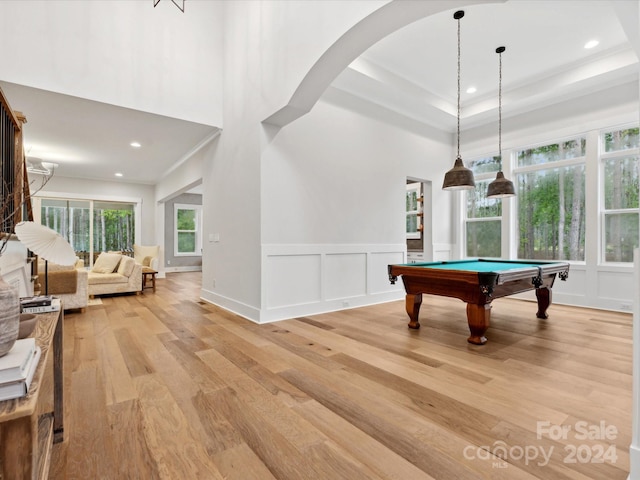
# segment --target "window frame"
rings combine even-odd
[[[194,204],[186,204],[174,203],[174,229],[174,244],[173,253],[174,257],[202,257],[202,206]],[[178,230],[178,212],[181,210],[190,210],[195,211],[195,230]],[[195,233],[195,248],[194,252],[179,252],[179,243],[178,241],[179,233],[188,233],[192,232]]]
[[[640,205],[635,208],[625,208],[607,209],[605,205],[606,196],[605,187],[605,168],[607,160],[620,159],[627,157],[636,157],[637,161],[640,162],[640,147],[605,152],[605,134],[617,131],[635,128],[639,128],[637,123],[634,124],[628,124],[605,128],[598,131],[598,215],[599,224],[598,226],[599,234],[598,264],[605,266],[633,266],[633,260],[627,262],[607,261],[606,256],[607,239],[606,220],[608,215],[617,215],[629,213],[635,213],[640,218]]]
[[[511,157],[512,173],[512,180],[517,183],[519,175],[529,173],[534,173],[540,171],[558,169],[582,165],[584,168],[585,182],[584,186],[585,192],[585,231],[588,215],[586,201],[586,191],[588,183],[587,174],[588,152],[588,135],[584,132],[563,137],[551,139],[537,143],[513,148]],[[583,138],[585,142],[584,154],[578,157],[567,158],[538,164],[522,166],[518,166],[518,156],[521,151],[565,142],[573,140],[582,140]],[[520,247],[520,239],[518,233],[520,227],[518,214],[519,208],[520,196],[516,194],[516,202],[518,202],[514,207],[512,237],[510,240],[514,242],[514,258],[520,259],[519,253]],[[581,260],[566,260],[554,259],[548,261],[565,261],[577,264],[585,264],[588,250],[586,231],[585,232],[584,258]]]
[[[461,247],[464,253],[464,257],[468,257],[468,248],[467,250],[468,235],[467,224],[472,223],[491,221],[498,221],[500,225],[500,253],[499,257],[482,256],[482,258],[503,258],[504,250],[503,246],[504,226],[504,203],[501,198],[495,200],[501,202],[501,215],[490,217],[468,217],[468,210],[469,192],[465,191],[462,204],[463,215],[462,243]],[[474,172],[474,178],[475,182],[489,181],[490,182],[496,177],[498,164],[496,162],[496,170],[479,173]],[[473,171],[474,163],[480,160],[498,157],[497,152],[491,154],[476,156],[468,161],[469,168]],[[503,170],[506,162],[510,162],[511,158],[511,154],[503,152],[502,160]]]

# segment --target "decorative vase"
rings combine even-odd
[[[0,276],[0,357],[5,355],[10,351],[18,337],[20,321],[20,303],[18,290],[10,285]]]

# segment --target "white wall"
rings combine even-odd
[[[314,63],[349,27],[385,2],[339,2],[335,1],[281,2],[224,2],[223,102],[224,130],[214,151],[205,163],[203,181],[204,191],[203,202],[204,236],[216,235],[219,241],[205,243],[203,250],[203,297],[253,319],[258,319],[261,301],[260,160],[265,136],[261,121],[278,107],[286,103]]]
[[[428,137],[409,132],[386,122],[369,118],[335,104],[320,100],[309,114],[281,130],[273,142],[264,150],[262,158],[262,244],[302,244],[405,243],[405,194],[407,177],[415,177],[441,184],[444,174],[453,164],[451,135],[435,131]],[[434,197],[438,205],[437,220],[439,226],[434,233],[436,243],[450,243],[450,193],[435,188]]]
[[[262,227],[271,226],[274,208],[261,209],[261,202],[271,197],[273,190],[263,195],[261,171],[271,176],[269,159],[262,157],[270,143],[285,133],[275,127],[261,123],[272,111],[290,100],[294,90],[317,64],[320,57],[330,50],[336,58],[325,63],[326,71],[314,70],[311,93],[329,87],[338,61],[344,69],[353,59],[339,49],[331,49],[341,40],[349,39],[345,44],[349,53],[365,50],[369,45],[365,41],[391,29],[385,20],[390,20],[398,28],[431,13],[463,3],[419,2],[396,3],[378,2],[311,1],[307,2],[224,2],[224,96],[223,101],[224,129],[215,151],[204,165],[204,234],[207,239],[211,234],[220,240],[204,244],[202,297],[254,320],[260,320],[265,295],[264,260],[262,249],[264,243]],[[345,235],[354,235],[363,247],[371,236],[382,245],[386,237],[400,238],[394,227],[400,220],[393,220],[391,225],[380,222],[375,226],[368,218],[364,231],[357,233],[351,229],[345,234],[340,225],[328,224],[326,233],[319,235],[316,229],[309,235],[330,242],[342,242]],[[323,178],[314,179],[320,187],[331,188],[333,178],[341,175],[342,166],[333,165],[334,169]],[[358,34],[348,30],[372,14],[376,17],[362,31],[364,41],[358,41]],[[398,188],[403,191],[406,176],[429,178],[420,171],[407,171],[399,175],[403,179]],[[359,143],[351,154],[357,156],[371,139],[362,132]],[[277,241],[298,242],[301,229],[288,232],[288,238]],[[343,222],[365,210],[362,206],[356,210],[347,210]],[[383,15],[375,15],[376,9],[390,5],[388,19]],[[450,224],[448,201],[442,211],[446,224]],[[279,166],[273,171],[277,174],[292,175],[291,171]],[[291,148],[297,150],[304,140],[294,139]],[[345,124],[333,124],[330,131],[338,132]],[[309,137],[308,130],[304,127],[300,137]],[[389,159],[393,160],[396,152],[388,149]],[[317,130],[314,136],[323,137],[325,131]],[[301,178],[308,179],[310,172],[306,171]],[[304,149],[303,155],[311,155],[312,151]],[[271,217],[263,222],[261,213]],[[444,157],[452,160],[451,152],[447,152]],[[385,135],[381,128],[374,135]],[[299,208],[293,215],[300,216]],[[272,234],[264,231],[265,238]],[[405,195],[399,194],[397,202]]]
[[[221,11],[225,2],[187,1],[184,14],[168,0],[162,1],[154,9],[152,1],[109,0],[76,1],[54,0],[2,0],[0,4],[0,43],[5,46],[0,53],[1,79],[6,81],[213,126],[222,126]]]
[[[258,118],[262,120],[287,103],[309,71],[322,55],[352,26],[388,2],[389,0],[358,1],[354,2],[338,0],[306,0],[308,1],[243,2],[246,5],[235,5],[241,2],[225,2],[225,6],[228,10],[226,18],[230,15],[246,19],[246,30],[240,43],[250,41],[255,49],[252,53],[252,62],[246,67],[253,69],[258,76],[254,78],[260,82],[254,85],[262,92],[258,103],[251,107],[258,112]],[[225,29],[231,24],[226,20]],[[242,56],[236,59],[241,62]]]
[[[392,286],[388,282],[387,264],[404,262],[406,249],[405,226],[405,184],[408,176],[430,180],[439,185],[445,172],[452,164],[452,135],[433,131],[430,137],[407,131],[392,124],[371,118],[328,101],[319,101],[310,113],[281,130],[262,152],[260,190],[261,226],[261,296],[260,311],[250,318],[262,322],[400,298],[404,295],[400,285]],[[450,192],[434,191],[436,209],[434,234],[438,243],[450,243],[451,219]],[[223,287],[216,277],[217,289],[203,286],[205,298],[224,303],[227,299],[219,297],[216,290]],[[241,310],[242,306],[227,305],[230,309]]]
[[[203,262],[202,293],[203,297],[250,318],[258,318],[260,273],[259,258],[259,192],[260,110],[264,102],[260,91],[262,71],[261,45],[268,42],[260,26],[261,4],[253,2],[225,2],[224,15],[224,90],[223,107],[225,128],[213,150],[203,165],[203,233],[206,240],[213,234],[218,235],[219,241],[214,243],[206,241],[203,246]]]
[[[155,187],[155,198],[157,202],[163,202],[168,200],[185,192],[194,186],[202,183],[204,169],[204,165],[214,154],[217,143],[219,137],[217,136],[211,139],[204,145],[190,155],[172,170],[166,174],[160,182]]]
[[[391,1],[348,2],[337,0],[266,2],[257,4],[263,11],[261,18],[269,20],[266,25],[255,25],[254,30],[261,29],[269,33],[268,43],[263,45],[262,65],[268,66],[261,77],[264,96],[271,101],[263,105],[273,108],[281,107],[274,111],[267,111],[268,116],[262,119],[267,123],[282,127],[310,111],[330,83],[353,61],[374,44],[390,34],[421,18],[441,12],[478,3],[498,3],[506,0]]]

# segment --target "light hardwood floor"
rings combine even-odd
[[[535,318],[535,304],[507,298],[494,301],[487,345],[468,345],[465,306],[460,300],[424,296],[420,331],[409,330],[403,301],[262,325],[255,324],[199,300],[200,273],[173,273],[158,281],[157,293],[103,298],[103,304],[65,316],[65,441],[54,447],[50,479],[224,479],[237,480],[480,479],[627,479],[629,464],[628,447],[631,441],[631,315],[551,305],[547,322]]]

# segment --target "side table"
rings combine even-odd
[[[52,445],[62,441],[64,424],[63,411],[63,325],[64,314],[62,309],[57,312],[37,314],[38,322],[32,335],[36,340],[36,344],[43,350],[28,393],[25,397],[0,402],[0,479],[48,479]],[[53,411],[47,411],[46,407],[50,407],[50,401],[43,391],[44,376],[52,373],[46,370],[51,350],[53,353]]]
[[[147,287],[147,282],[150,278],[152,286],[154,292],[156,292],[156,276],[158,272],[149,267],[142,267],[142,290],[150,287]]]

